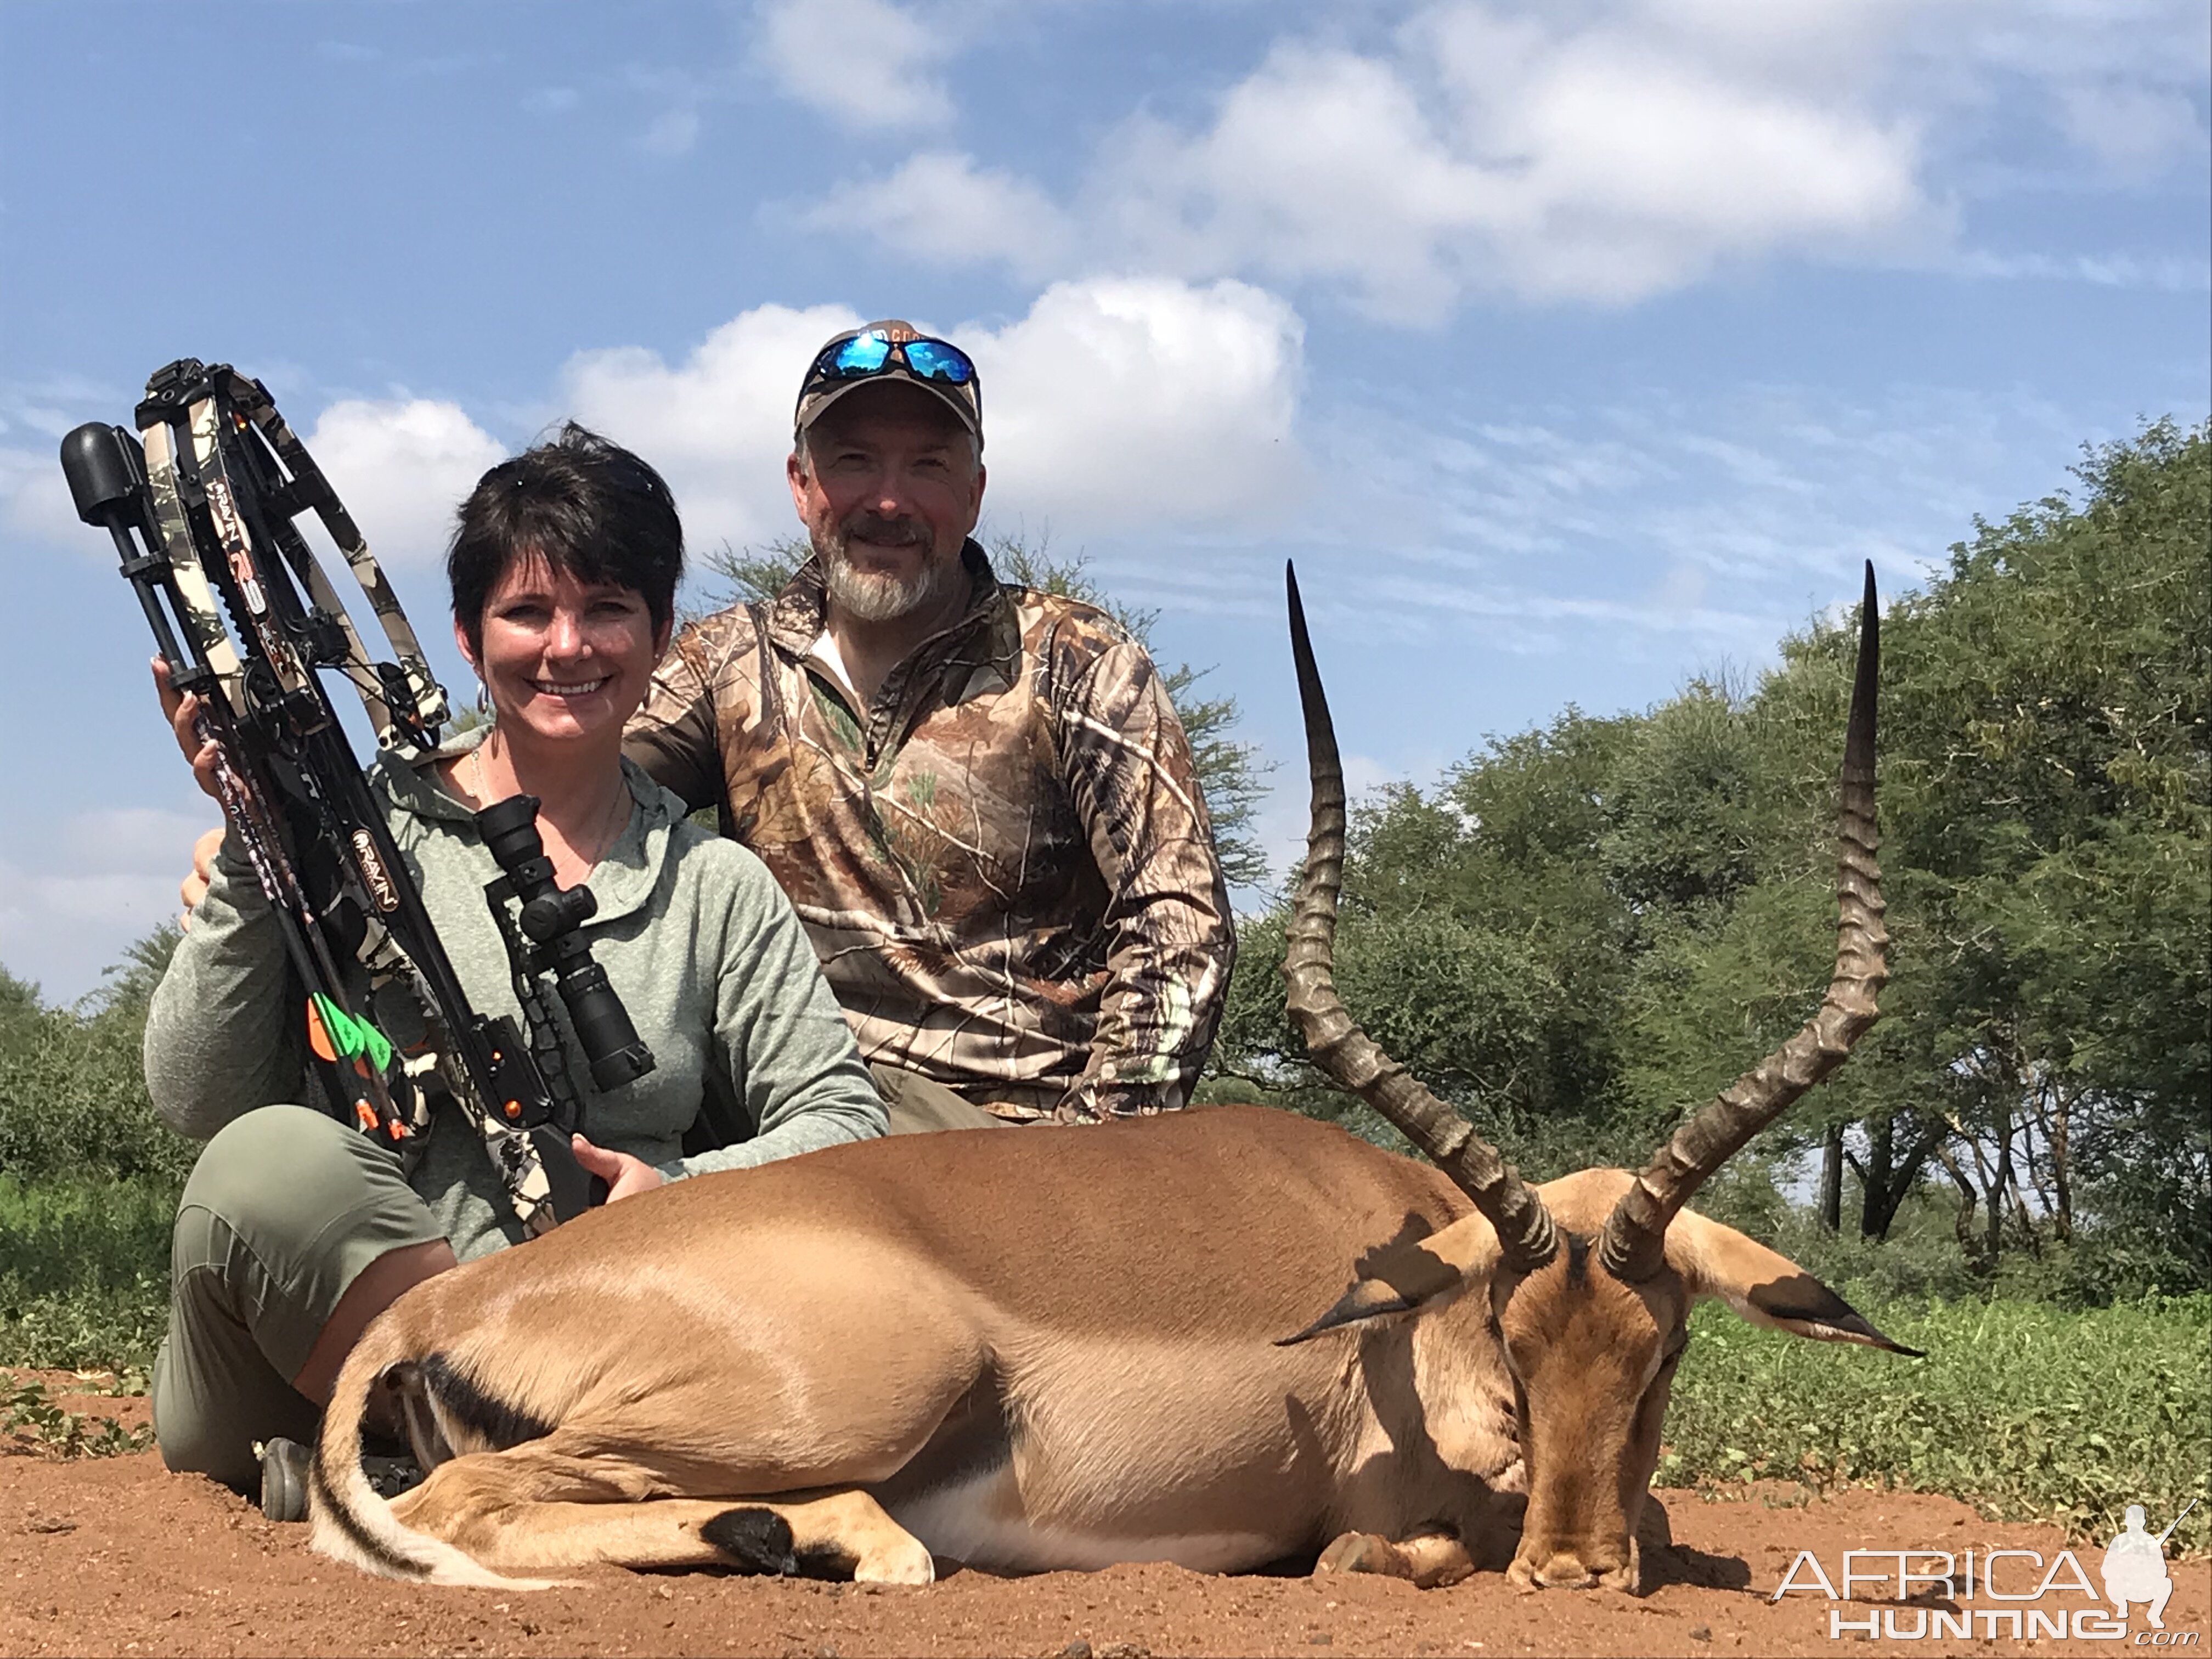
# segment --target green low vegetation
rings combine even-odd
[[[0,1365],[148,1371],[167,1322],[168,1239],[179,1189],[173,1183],[141,1176],[104,1182],[73,1176],[30,1183],[0,1176]]]
[[[1699,1194],[1698,1207],[1768,1242],[1833,1285],[1920,1359],[1796,1340],[1700,1308],[1668,1423],[1662,1481],[1716,1488],[1780,1479],[1814,1491],[1865,1482],[1959,1495],[1993,1517],[2051,1519],[2082,1536],[2108,1534],[2130,1502],[2169,1520],[2212,1473],[2212,977],[2208,831],[2212,831],[2212,434],[2156,424],[2081,469],[2087,500],[2050,499],[1954,548],[1949,572],[1887,613],[1881,788],[1893,971],[1882,1024],[1853,1060]],[[1833,951],[1830,817],[1853,623],[1847,618],[1784,642],[1781,667],[1753,689],[1700,681],[1650,712],[1599,719],[1571,710],[1545,729],[1490,740],[1433,791],[1386,790],[1357,815],[1340,941],[1339,985],[1378,1040],[1540,1179],[1593,1163],[1641,1163],[1672,1124],[1802,1020],[1819,997]],[[177,937],[167,928],[137,945],[100,994],[58,1009],[0,968],[0,1365],[146,1370],[165,1321],[168,1223],[194,1150],[154,1120],[138,1069],[145,1004]],[[1201,1098],[1262,1098],[1395,1141],[1372,1114],[1320,1085],[1283,1012],[1281,908],[1247,921],[1229,1012]],[[1206,786],[1249,874],[1260,763],[1233,735],[1234,702],[1196,701],[1184,670],[1174,687],[1206,754]],[[68,1454],[131,1449],[28,1383],[0,1395],[0,1431]],[[1097,599],[1081,570],[1008,545],[1000,557],[1024,578]],[[739,594],[774,587],[793,549],[720,562]],[[2201,1504],[2176,1535],[2191,1551],[2212,1547],[2212,1510]]]
[[[1752,1327],[1717,1304],[1698,1309],[1668,1417],[1658,1484],[1717,1487],[1760,1480],[1796,1481],[1815,1492],[1868,1484],[1955,1496],[1996,1520],[2054,1522],[2075,1535],[2105,1539],[2119,1530],[2127,1504],[2142,1504],[2158,1530],[2205,1491],[2207,1448],[2212,1445],[2212,1389],[2208,1389],[2212,1297],[2197,1293],[2077,1310],[2013,1300],[1861,1305],[1879,1329],[1925,1358],[1815,1343]],[[2212,1547],[2212,1525],[2200,1504],[2175,1532],[2176,1553]]]
[[[128,1430],[114,1416],[67,1411],[43,1384],[34,1380],[13,1382],[0,1377],[0,1455],[19,1449],[61,1458],[116,1456],[146,1449],[155,1440],[150,1426]]]

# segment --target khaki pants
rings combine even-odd
[[[442,1237],[428,1206],[404,1180],[396,1156],[326,1115],[301,1106],[275,1105],[246,1113],[211,1138],[190,1173],[173,1235],[170,1327],[156,1358],[151,1390],[159,1449],[171,1470],[203,1473],[249,1492],[260,1478],[253,1443],[278,1437],[312,1441],[320,1409],[291,1386],[324,1326],[357,1273],[390,1250]],[[882,1065],[871,1067],[896,1133],[1013,1126],[920,1074]]]
[[[320,1409],[291,1386],[328,1318],[358,1273],[392,1249],[442,1237],[426,1205],[404,1182],[396,1156],[322,1113],[289,1104],[247,1112],[210,1139],[187,1180],[173,1232],[170,1327],[155,1360],[152,1408],[160,1449],[170,1469],[203,1473],[249,1492],[260,1478],[252,1443],[281,1436],[307,1443],[315,1433]]]
[[[985,1127],[1020,1127],[973,1103],[945,1085],[912,1072],[876,1063],[868,1067],[886,1104],[890,1133],[897,1134]]]

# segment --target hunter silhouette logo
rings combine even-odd
[[[2101,1557],[2102,1596],[2074,1549],[2063,1548],[2049,1558],[2030,1547],[1985,1547],[1959,1552],[1939,1548],[1856,1548],[1842,1553],[1839,1571],[1832,1574],[1813,1550],[1801,1550],[1768,1599],[1777,1603],[1791,1594],[1814,1593],[1827,1599],[1828,1638],[1909,1642],[1979,1638],[1982,1642],[2057,1639],[2129,1642],[2130,1607],[2142,1606],[2149,1628],[2133,1632],[2133,1646],[2195,1648],[2201,1638],[2197,1631],[2167,1632],[2162,1615],[2173,1590],[2164,1547],[2198,1500],[2191,1499],[2163,1532],[2153,1537],[2145,1528],[2146,1509],[2134,1504],[2124,1510],[2124,1524]]]
[[[2100,1566],[2106,1595],[2124,1620],[2129,1618],[2130,1603],[2145,1602],[2149,1626],[2160,1631],[2165,1628],[2162,1613],[2173,1589],[2165,1558],[2164,1545],[2197,1502],[2193,1498],[2163,1532],[2154,1538],[2144,1530],[2146,1510],[2142,1505],[2130,1505],[2124,1511],[2124,1528],[2107,1547]]]

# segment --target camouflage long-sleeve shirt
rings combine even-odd
[[[866,1059],[916,1071],[1008,1118],[1080,1121],[1182,1107],[1212,1039],[1235,952],[1226,892],[1186,736],[1147,653],[1103,613],[1081,602],[1000,583],[972,540],[963,551],[974,595],[963,620],[917,648],[860,709],[839,672],[816,651],[825,625],[821,574],[811,561],[772,604],[726,610],[685,629],[661,665],[625,744],[629,757],[693,805],[714,805],[722,828],[763,859],[793,902]]]

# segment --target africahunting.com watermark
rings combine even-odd
[[[1769,1600],[1778,1602],[1790,1595],[1820,1595],[1827,1600],[1827,1632],[1831,1639],[2026,1641],[2045,1639],[2107,1640],[2158,1649],[2203,1647],[2201,1632],[2168,1629],[2163,1618],[2173,1589],[2164,1548],[2181,1516],[2155,1536],[2147,1532],[2143,1508],[2130,1506],[2124,1528],[2104,1549],[2094,1583],[2075,1552],[1996,1547],[1956,1552],[1934,1548],[1867,1548],[1843,1552],[1833,1571],[1810,1549],[1799,1552]]]

